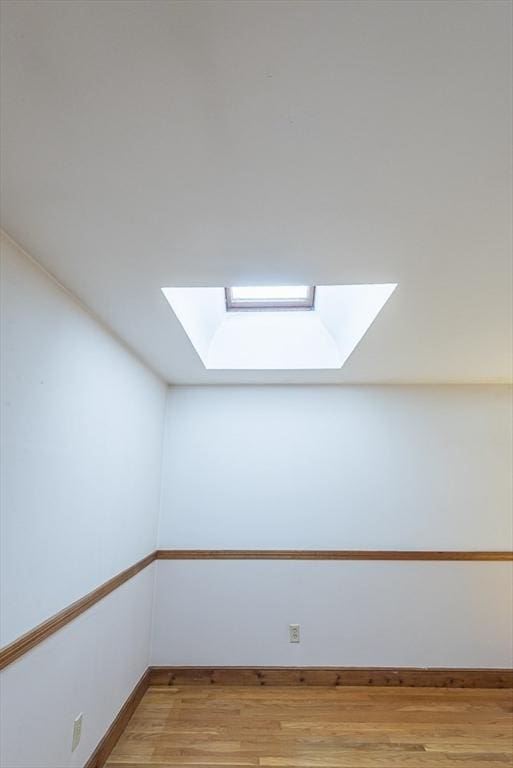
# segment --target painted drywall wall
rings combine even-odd
[[[0,765],[4,768],[82,768],[140,678],[148,664],[154,568],[152,564],[54,635],[2,671],[0,705]],[[73,719],[83,712],[82,738],[78,748],[71,753]]]
[[[328,666],[513,667],[512,605],[513,601],[513,569],[510,563],[251,561],[158,561],[152,660],[154,665]],[[301,624],[301,643],[289,644],[288,624]]]
[[[1,618],[2,644],[8,643],[155,549],[159,507],[165,385],[58,285],[6,238],[2,238],[1,395]],[[65,768],[83,765],[146,667],[149,658],[154,569],[152,565],[1,673],[2,735],[0,765],[4,768]],[[82,711],[85,717],[81,747],[71,753],[72,719]]]
[[[6,644],[155,549],[160,490],[161,454],[166,387],[48,276],[4,238],[2,242],[1,349],[1,643]]]
[[[511,387],[388,387],[265,387],[171,388],[168,401],[159,546],[174,548],[506,549],[512,548],[511,425]],[[284,664],[485,666],[511,666],[512,564],[452,563],[168,562],[158,562],[152,660],[155,664]],[[304,637],[298,648],[287,643],[287,624],[301,623]]]
[[[486,387],[181,387],[169,389],[159,545],[163,547],[224,548],[509,549],[513,537],[512,500],[512,389],[506,386]]]

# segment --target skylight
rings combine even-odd
[[[315,288],[311,286],[247,286],[243,287],[229,287],[225,289],[226,305],[227,311],[238,310],[312,310],[314,306]]]
[[[162,291],[206,368],[220,370],[233,369],[240,370],[335,369],[341,367],[361,340],[395,289],[396,283],[380,284],[298,286],[194,287],[164,287]],[[300,309],[311,311],[283,311]]]

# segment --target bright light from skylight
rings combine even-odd
[[[232,287],[226,288],[226,310],[262,310],[313,309],[315,291],[313,286],[246,286],[244,287]]]
[[[234,299],[251,299],[258,300],[281,299],[305,299],[310,289],[308,286],[249,286],[245,287],[232,287],[230,290]]]

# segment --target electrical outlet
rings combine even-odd
[[[289,643],[300,643],[300,624],[289,624]]]
[[[81,736],[83,716],[82,712],[75,719],[73,725],[72,748],[71,748],[73,752],[78,746],[80,742]]]

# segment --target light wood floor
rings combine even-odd
[[[148,690],[108,761],[109,768],[160,768],[182,766],[221,767],[250,766],[368,768],[494,768],[513,764],[513,692],[505,690],[442,689],[438,688],[320,687],[225,687],[192,685],[175,687],[155,686]]]

